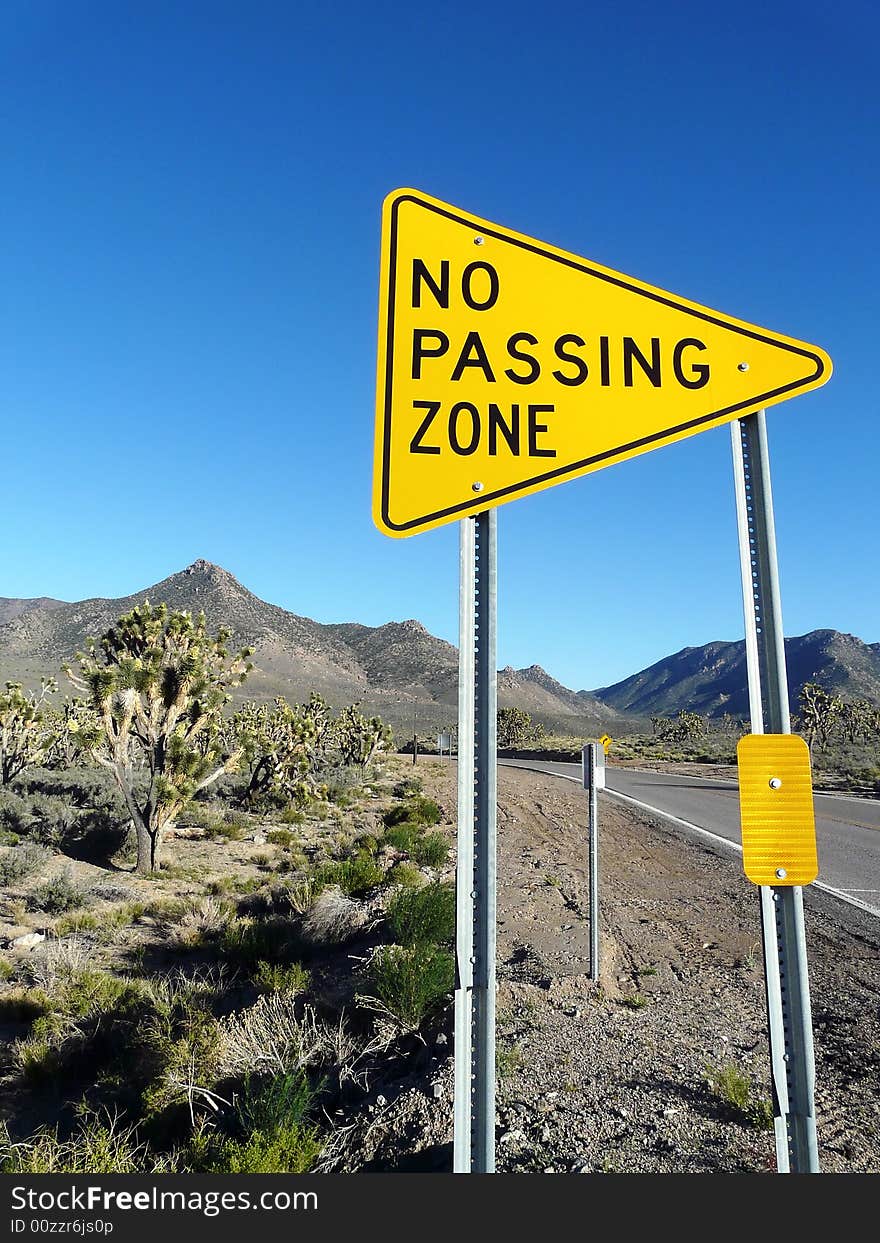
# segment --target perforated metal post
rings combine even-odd
[[[589,845],[588,849],[590,930],[590,980],[599,981],[599,914],[598,872],[599,868],[598,851],[598,783],[596,777],[600,744],[588,744],[582,748],[582,769],[583,783],[589,794]]]
[[[760,897],[778,1172],[819,1172],[814,1096],[815,1072],[802,892],[800,886],[774,887],[761,885]],[[764,410],[731,423],[734,476],[744,608],[749,697],[752,733],[791,733],[790,717],[765,416]]]
[[[453,1167],[455,1172],[494,1173],[495,1164],[495,1036],[497,692],[497,515],[495,510],[462,521],[460,529],[459,700],[458,753],[458,807],[456,901],[455,1069]]]

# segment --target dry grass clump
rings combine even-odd
[[[106,1114],[106,1119],[93,1115],[83,1118],[76,1133],[69,1140],[60,1140],[58,1131],[45,1128],[38,1131],[26,1142],[16,1143],[12,1141],[5,1123],[0,1123],[0,1172],[26,1174],[62,1173],[85,1174],[104,1173],[117,1174],[166,1173],[175,1171],[173,1159],[152,1154],[147,1145],[138,1141],[134,1126],[123,1127],[115,1115]]]
[[[204,896],[192,902],[174,926],[173,940],[181,946],[190,947],[200,944],[207,938],[216,935],[225,927],[229,920],[229,909],[214,897]]]
[[[92,952],[87,943],[78,936],[74,935],[65,938],[49,937],[42,948],[42,952],[31,968],[34,986],[50,994],[56,991],[59,986],[70,982],[89,968]]]
[[[366,928],[368,917],[363,905],[344,895],[338,887],[333,886],[320,893],[310,906],[302,922],[301,933],[305,940],[315,945],[326,945],[341,944]]]
[[[341,1052],[352,1052],[338,1029],[323,1022],[311,1006],[297,1007],[295,994],[287,992],[273,992],[262,995],[254,1006],[231,1015],[219,1022],[218,1069],[222,1075],[237,1076],[261,1072],[284,1073],[338,1060]]]

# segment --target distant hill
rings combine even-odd
[[[64,602],[45,597],[33,599],[0,599],[0,625],[34,609],[50,609],[63,606]]]
[[[682,707],[716,718],[728,713],[747,719],[748,699],[744,641],[734,642],[712,642],[703,646],[684,649],[615,684],[592,692],[598,699],[617,710],[643,717],[673,715]],[[805,682],[814,681],[848,699],[868,698],[880,707],[880,644],[867,644],[855,636],[832,630],[819,630],[784,640],[792,711],[797,709],[799,691]]]
[[[225,569],[200,559],[182,571],[121,599],[94,598],[70,604],[50,599],[0,601],[0,684],[9,678],[35,686],[42,675],[56,675],[90,637],[98,638],[120,615],[146,599],[195,613],[203,609],[212,628],[223,623],[232,630],[234,644],[253,646],[255,668],[238,697],[265,700],[281,693],[293,702],[303,702],[314,689],[336,707],[358,700],[371,712],[378,712],[404,737],[415,724],[422,734],[455,722],[457,710],[458,651],[453,645],[431,634],[416,620],[394,621],[375,628],[356,623],[322,624],[259,599]],[[600,727],[612,731],[624,722],[618,711],[585,692],[577,693],[564,687],[537,665],[523,670],[502,669],[498,681],[499,705],[523,707],[552,731],[589,734]]]

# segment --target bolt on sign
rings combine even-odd
[[[373,512],[375,524],[387,535],[405,537],[484,511],[730,421],[824,384],[831,374],[831,360],[820,348],[745,322],[478,217],[410,188],[389,194],[383,206]]]

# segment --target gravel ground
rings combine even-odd
[[[773,1134],[767,1123],[770,1083],[757,889],[742,874],[739,858],[633,809],[600,797],[600,980],[590,981],[585,794],[574,785],[534,772],[501,768],[499,775],[499,842],[497,1167],[499,1172],[728,1173],[774,1172],[776,1165]],[[804,894],[814,1027],[818,1142],[822,1172],[873,1173],[880,1171],[880,924],[868,915],[809,887]],[[335,1169],[352,1171],[445,1170],[451,1169],[452,1012],[401,1076],[374,1083],[371,1103],[353,1119]],[[447,807],[455,807],[454,767],[425,760],[418,768],[426,789]],[[720,1075],[741,1091],[736,1101],[712,1084]]]

